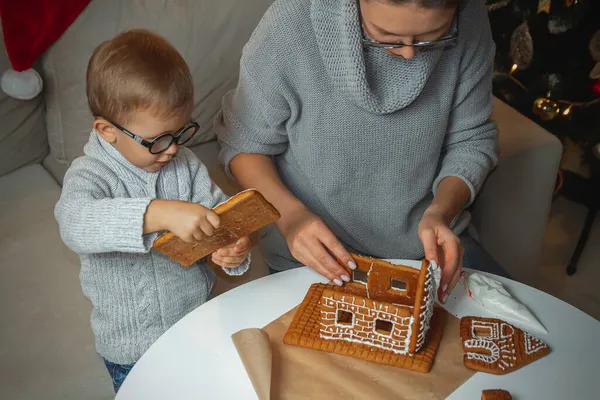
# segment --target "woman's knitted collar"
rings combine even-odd
[[[312,0],[311,11],[311,19],[320,53],[327,71],[335,86],[359,106],[376,114],[388,114],[408,106],[420,95],[441,54],[441,50],[417,53],[414,58],[408,60],[398,56],[394,56],[381,49],[364,49],[361,42],[360,21],[357,0]]]

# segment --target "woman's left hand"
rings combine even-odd
[[[445,303],[449,294],[457,283],[461,275],[464,250],[459,238],[450,228],[443,214],[430,207],[425,213],[418,226],[418,235],[423,244],[425,253],[425,258],[430,261],[435,261],[441,269],[442,273],[438,293],[439,300],[443,303]]]
[[[218,265],[225,268],[234,268],[240,265],[247,257],[250,250],[250,239],[246,237],[241,238],[235,243],[220,249],[213,253],[211,257],[213,262]]]

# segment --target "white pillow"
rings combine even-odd
[[[0,176],[27,164],[40,161],[48,151],[48,147],[43,114],[43,98],[39,96],[28,101],[17,100],[8,96],[0,89]],[[5,71],[12,68],[4,43],[1,23],[0,25],[0,76]]]

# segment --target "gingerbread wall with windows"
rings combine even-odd
[[[352,271],[352,280],[342,288],[324,290],[320,299],[320,338],[330,340],[341,340],[366,344],[401,354],[413,354],[420,349],[426,336],[433,310],[435,288],[432,267],[428,262],[423,262],[421,270],[405,266],[395,265],[384,261],[361,257],[355,257],[358,268]]]
[[[351,282],[345,283],[343,287],[317,283],[311,286],[299,307],[284,337],[284,343],[359,358],[373,362],[405,368],[426,373],[431,369],[433,358],[441,340],[445,314],[434,311],[435,282],[432,264],[424,260],[420,269],[407,266],[395,265],[385,261],[353,255],[358,268],[351,272]]]
[[[401,354],[406,354],[409,350],[411,334],[412,312],[407,308],[385,304],[358,296],[349,295],[331,290],[325,290],[321,298],[321,325],[320,334],[321,338],[354,341],[361,343],[368,343],[374,346]]]

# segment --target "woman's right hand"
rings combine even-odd
[[[284,221],[280,221],[279,227],[287,243],[291,253],[296,259],[332,281],[339,286],[350,281],[349,273],[339,263],[336,258],[352,269],[357,268],[354,260],[331,231],[319,217],[305,208],[301,208],[287,215]]]
[[[236,156],[231,160],[230,167],[233,174],[243,187],[257,189],[281,212],[281,217],[278,221],[277,225],[285,238],[291,253],[299,261],[341,286],[350,279],[349,273],[342,265],[348,266],[352,269],[357,268],[354,260],[321,219],[307,209],[296,196],[292,194],[282,181],[271,157],[266,155],[242,153]]]

